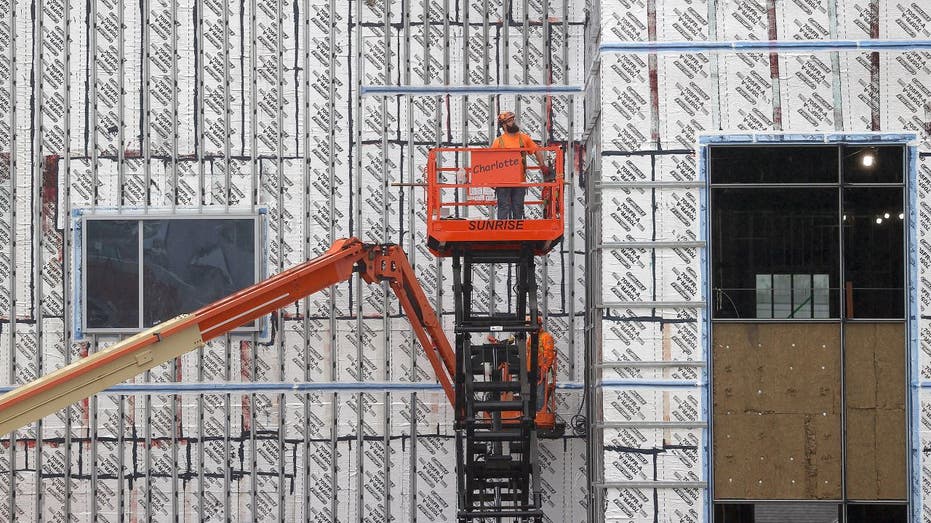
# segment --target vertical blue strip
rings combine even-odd
[[[746,134],[739,133],[698,136],[698,178],[705,183],[701,186],[699,224],[701,238],[706,247],[700,251],[701,274],[704,279],[705,306],[704,331],[701,336],[701,344],[705,351],[706,373],[701,409],[708,426],[702,431],[705,442],[703,455],[705,459],[704,475],[708,485],[705,503],[705,520],[709,523],[713,522],[713,447],[711,437],[713,426],[710,410],[713,369],[711,341],[711,286],[709,265],[711,244],[709,230],[709,212],[710,184],[708,178],[708,144],[718,144],[785,142],[790,143],[899,143],[914,144],[918,136],[908,133],[812,133],[807,134],[775,133]],[[907,145],[906,187],[909,223],[907,240],[908,258],[908,312],[906,321],[908,332],[907,346],[909,362],[909,419],[910,458],[909,499],[911,508],[910,521],[922,521],[920,413],[921,409],[920,398],[919,361],[918,248],[917,238],[918,208],[917,196],[918,148],[914,145]]]
[[[707,169],[707,161],[708,145],[700,145],[698,153],[698,179],[705,184],[699,188],[700,195],[699,226],[700,240],[704,242],[705,247],[699,250],[700,256],[701,276],[703,280],[702,290],[705,307],[696,313],[704,315],[703,322],[698,323],[703,327],[701,334],[701,344],[706,362],[704,383],[701,395],[701,419],[706,420],[706,426],[702,429],[703,437],[704,480],[706,484],[704,504],[704,516],[707,523],[712,523],[712,453],[710,404],[711,405],[712,354],[710,333],[711,329],[711,286],[709,265],[710,261],[709,249],[710,245],[708,231],[709,195]]]
[[[258,212],[259,228],[262,234],[261,244],[262,248],[262,253],[259,271],[260,276],[259,281],[263,281],[271,276],[270,271],[270,245],[268,240],[270,236],[270,226],[267,207],[259,207]],[[272,343],[271,326],[271,315],[267,314],[257,320],[257,324],[258,331],[256,339],[257,343]],[[279,252],[279,257],[284,255]]]
[[[83,305],[81,297],[81,291],[83,288],[83,262],[82,258],[83,250],[83,222],[80,211],[74,211],[68,219],[72,220],[73,229],[72,250],[72,270],[73,278],[71,290],[72,308],[72,327],[73,331],[72,340],[78,341],[83,339]]]
[[[919,382],[919,359],[920,347],[919,343],[918,266],[918,251],[917,234],[918,216],[917,193],[918,153],[917,146],[911,145],[907,147],[907,178],[906,185],[908,201],[908,216],[909,220],[908,237],[908,315],[907,319],[908,337],[908,353],[910,360],[910,410],[909,414],[911,447],[910,454],[911,475],[909,485],[912,516],[910,521],[921,522],[921,469],[920,414],[921,410]]]

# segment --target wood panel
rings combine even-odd
[[[715,494],[717,499],[841,499],[841,485],[840,324],[793,323],[789,324],[763,323],[753,324],[715,323],[713,335],[713,399]]]
[[[905,396],[905,360],[906,356],[905,327],[903,323],[850,323],[845,328],[845,363],[847,430],[847,498],[854,500],[905,500],[907,495],[906,475],[907,471]]]

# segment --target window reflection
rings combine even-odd
[[[177,220],[145,220],[143,228],[143,246],[144,266],[143,281],[144,325],[151,326],[183,312],[191,312],[254,283],[255,279],[254,220],[208,219]]]
[[[848,318],[904,318],[904,219],[902,188],[873,188],[844,188],[844,277],[845,313]]]
[[[713,303],[715,318],[838,318],[838,261],[839,253],[837,188],[804,189],[792,188],[730,188],[712,190],[713,276]]]
[[[257,282],[255,218],[233,218],[111,219],[94,217],[85,221],[84,286],[80,288],[85,306],[84,327],[95,331],[136,330],[154,325],[183,313],[189,313]]]
[[[709,151],[711,166],[710,180],[713,184],[760,183],[838,183],[838,147],[831,146],[713,146]]]
[[[114,329],[139,327],[139,277],[138,222],[119,220],[89,220],[85,223],[86,259],[84,264],[86,280],[86,324],[88,328],[109,328]]]

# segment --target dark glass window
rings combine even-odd
[[[844,188],[844,213],[843,218],[844,238],[845,296],[846,318],[904,318],[904,223],[902,188],[861,187],[863,188]]]
[[[182,218],[160,219],[153,218],[116,220],[93,218],[86,221],[85,294],[86,308],[85,328],[98,331],[143,329],[183,313],[188,313],[255,283],[257,279],[256,240],[256,220],[252,218]]]
[[[710,148],[710,180],[712,184],[757,183],[838,183],[838,148],[833,146],[715,146]]]
[[[715,510],[714,523],[835,523],[841,520],[840,505],[831,503],[814,503],[781,502],[777,503],[715,503]],[[848,519],[848,523],[854,521]]]
[[[847,508],[847,523],[907,523],[907,505],[886,504],[850,504]]]
[[[754,505],[749,503],[741,504],[733,504],[717,503],[714,507],[714,523],[754,523]]]
[[[838,316],[837,288],[839,279],[838,198],[836,188],[729,188],[712,190],[713,283],[714,292],[712,296],[715,318],[826,318]]]
[[[144,327],[149,327],[183,312],[191,312],[218,299],[255,283],[254,221],[250,219],[205,219],[173,220],[145,220],[143,227],[143,257],[144,261],[143,286]]]
[[[770,319],[869,318],[904,318],[904,295],[904,147],[893,145],[864,146],[716,146],[709,148],[712,216],[712,302],[714,318]],[[778,187],[781,182],[794,185]]]
[[[88,220],[85,225],[86,256],[84,263],[86,292],[86,324],[88,328],[113,329],[139,327],[139,264],[138,221],[110,220]]]
[[[845,146],[843,150],[843,170],[845,183],[902,183],[904,174],[904,149],[900,146]]]

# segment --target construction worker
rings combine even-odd
[[[543,328],[542,323],[542,317],[538,316],[537,321],[540,327],[538,338],[537,356],[538,360],[537,402],[536,409],[539,411],[552,393],[552,390],[547,390],[555,387],[556,359],[555,341],[552,335]],[[527,348],[528,352],[527,357],[528,371],[530,367],[531,338],[527,336]],[[548,386],[547,374],[552,373],[551,387]]]
[[[537,359],[538,367],[537,392],[537,402],[536,409],[538,412],[549,399],[555,389],[556,367],[556,358],[555,341],[552,335],[542,327],[542,316],[537,316],[537,322],[540,327],[538,334]],[[486,337],[490,343],[508,345],[516,343],[514,336],[501,340],[490,334]],[[526,341],[526,360],[528,371],[531,371],[531,359],[532,339],[528,334]],[[530,322],[531,318],[527,316],[525,321]]]
[[[529,150],[522,153],[523,167],[523,181],[526,182],[526,157],[528,152],[533,154],[544,175],[544,179],[551,178],[549,167],[545,166],[543,153],[535,142],[525,133],[521,132],[516,122],[514,112],[505,111],[498,114],[498,124],[503,132],[492,143],[491,148],[521,148]],[[495,187],[497,203],[497,219],[524,219],[524,201],[526,194],[526,187]]]

